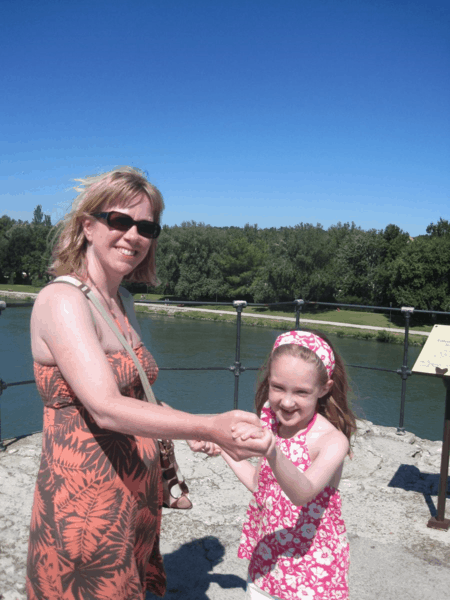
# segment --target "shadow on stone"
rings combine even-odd
[[[225,549],[221,542],[215,536],[207,536],[182,545],[172,553],[163,555],[167,577],[167,592],[163,599],[168,600],[182,599],[187,600],[210,600],[206,593],[211,583],[216,583],[223,589],[241,588],[245,591],[246,585],[245,580],[238,576],[230,574],[211,573],[212,569],[224,560]],[[159,597],[147,592],[146,600],[155,600]]]
[[[433,518],[437,513],[437,509],[433,500],[432,496],[437,496],[439,487],[440,474],[422,473],[415,465],[402,464],[398,469],[388,485],[388,487],[400,488],[408,491],[412,491],[422,493],[430,511],[430,514]],[[450,498],[450,476],[447,483],[447,497]]]

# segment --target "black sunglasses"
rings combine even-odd
[[[128,215],[117,211],[95,213],[91,216],[98,218],[106,219],[107,225],[116,230],[123,231],[127,231],[136,225],[139,235],[148,239],[155,239],[160,235],[161,227],[159,223],[147,220],[136,221]]]

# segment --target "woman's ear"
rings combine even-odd
[[[92,241],[94,222],[94,218],[90,216],[87,215],[82,217],[82,225],[83,231],[87,241],[90,242]]]

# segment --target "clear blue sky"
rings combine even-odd
[[[72,179],[127,164],[143,168],[167,200],[162,222],[171,225],[192,220],[218,226],[256,224],[261,228],[320,222],[325,228],[340,221],[353,221],[364,229],[381,229],[393,222],[413,236],[423,234],[428,224],[450,216],[450,2],[443,0],[0,0],[1,91],[0,96],[0,213],[30,221],[38,203],[55,223],[74,196]]]

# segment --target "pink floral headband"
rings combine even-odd
[[[275,341],[272,351],[282,345],[291,344],[308,348],[318,356],[322,361],[327,371],[329,377],[331,378],[335,365],[335,358],[332,348],[322,338],[311,332],[295,330],[281,334]]]

